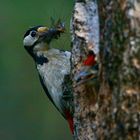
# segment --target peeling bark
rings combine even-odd
[[[74,115],[75,131],[74,135],[76,140],[119,140],[136,140],[140,139],[140,1],[136,0],[100,0],[98,3],[98,7],[95,0],[76,0],[73,15],[71,27],[72,35],[72,66],[74,97],[74,107],[75,111]],[[81,84],[77,85],[75,78],[82,65],[82,62],[87,55],[88,50],[93,50],[98,57],[99,54],[99,66],[100,64],[98,79],[92,83],[88,81]],[[99,31],[98,8],[99,6],[100,28],[100,49],[99,46]]]
[[[75,139],[79,140],[84,139],[88,140],[92,139],[92,140],[96,139],[96,136],[94,132],[94,113],[97,109],[99,107],[95,104],[96,102],[97,95],[95,86],[93,86],[94,83],[85,82],[78,85],[75,79],[78,73],[81,69],[83,60],[87,57],[88,53],[88,51],[92,51],[97,55],[98,55],[99,49],[99,27],[98,14],[98,10],[96,1],[90,0],[85,1],[81,1],[77,0],[75,3],[74,11],[73,15],[71,28],[72,34],[72,43],[73,47],[72,52],[72,62],[73,72],[74,99],[74,105],[75,113],[74,113]]]

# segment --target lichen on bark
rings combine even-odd
[[[75,80],[75,78],[79,70],[81,69],[83,60],[87,57],[88,53],[89,50],[93,51],[96,55],[99,53],[99,28],[98,11],[97,4],[95,0],[85,0],[79,1],[81,0],[76,0],[75,3],[73,15],[72,20],[71,30],[72,32],[72,46],[73,44],[72,53],[72,64],[73,72],[72,70],[73,77],[74,97],[74,104],[75,114],[74,112],[75,139],[79,140],[84,139],[90,140],[91,139],[96,139],[96,137],[94,133],[94,113],[97,109],[98,107],[96,104],[96,100],[97,96],[95,92],[95,88],[94,88],[93,84],[89,84],[85,83],[78,85],[77,84]]]

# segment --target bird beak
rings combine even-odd
[[[65,32],[65,28],[64,24],[62,24],[58,26],[53,28],[41,27],[39,27],[37,31],[39,36],[39,40],[40,42],[43,41],[49,43],[50,43],[52,39],[58,39],[59,36],[60,38],[60,34]]]
[[[39,37],[38,42],[43,42],[41,41],[46,42],[47,42],[48,38],[49,32],[50,29],[47,27],[40,27],[37,29],[38,35]]]

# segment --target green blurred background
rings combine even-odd
[[[18,0],[1,0],[0,5],[0,140],[71,140],[72,138],[68,126],[66,122],[59,113],[53,106],[48,99],[45,94],[40,84],[38,76],[32,59],[27,53],[24,49],[22,44],[23,36],[26,30],[30,27],[37,25],[49,25],[51,16],[56,19],[61,18],[66,22],[67,32],[60,40],[56,41],[51,45],[54,47],[60,47],[64,49],[68,49],[70,45],[69,24],[70,19],[72,11],[73,1],[69,0],[26,0],[22,1]]]

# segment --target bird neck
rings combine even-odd
[[[39,65],[43,65],[44,63],[48,63],[48,58],[44,55],[44,51],[40,50],[42,51],[39,51],[35,53],[34,52],[33,58],[36,64]]]

